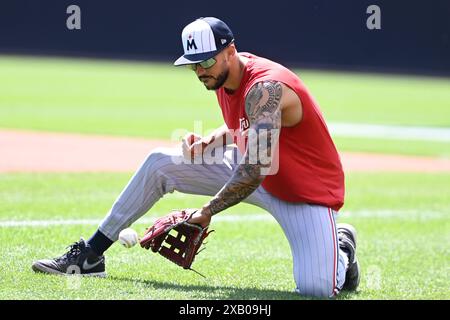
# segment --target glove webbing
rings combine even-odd
[[[187,238],[187,234],[177,230],[177,234],[176,237],[169,233],[166,237],[163,242],[165,245],[166,243],[170,246],[168,248],[164,245],[160,248],[160,253],[166,257],[173,262],[185,268],[187,267],[182,263],[182,259],[184,259],[187,247],[186,240]]]
[[[191,232],[188,230],[183,228],[180,230],[176,228],[177,235],[175,236],[169,233],[168,233],[166,237],[162,242],[169,245],[169,247],[161,246],[159,252],[161,254],[171,261],[181,266],[185,269],[193,271],[203,277],[206,278],[204,275],[193,269],[189,266],[185,264],[185,256],[187,253],[187,251],[192,252],[195,248],[188,248],[187,241],[188,237],[191,236]],[[196,246],[206,230],[205,230],[199,226],[192,224],[188,224],[192,227],[198,228],[200,233],[198,234],[196,239],[193,242],[194,247]],[[203,248],[194,255],[196,255],[204,249]],[[207,235],[215,230],[212,230],[205,235]]]

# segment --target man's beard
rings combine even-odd
[[[201,77],[199,78],[202,82],[202,79],[207,78],[215,79],[215,81],[214,85],[208,87],[205,82],[204,84],[208,91],[209,90],[216,90],[223,86],[223,85],[226,81],[229,75],[229,69],[226,69],[216,77],[209,76],[205,77]]]

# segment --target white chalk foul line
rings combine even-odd
[[[360,210],[356,211],[344,211],[339,213],[337,217],[348,218],[392,218],[404,220],[418,221],[416,220],[424,221],[436,219],[450,219],[450,214],[445,212],[435,211],[407,210]],[[86,225],[99,225],[102,219],[55,219],[53,220],[0,220],[0,228],[25,227],[42,227],[63,226]],[[255,213],[256,214],[236,215],[228,215],[218,216],[213,219],[214,222],[255,222],[260,221],[275,222],[275,220],[268,212],[267,214]],[[145,217],[138,220],[135,224],[144,224],[148,225],[154,222],[157,217]]]
[[[103,220],[99,219],[55,219],[53,220],[0,220],[0,227],[42,227],[57,226],[90,225],[98,225]],[[256,221],[267,221],[274,220],[270,214],[254,214],[256,215],[240,216],[233,215],[227,216],[223,216],[215,217],[213,221],[222,222],[226,222],[243,221],[247,222]],[[144,217],[135,222],[135,224],[150,224],[154,222],[158,217]]]
[[[373,138],[392,140],[407,140],[430,141],[450,142],[450,128],[440,127],[442,128],[434,127],[400,126],[364,124],[348,123],[329,123],[329,128],[332,136],[341,137]]]

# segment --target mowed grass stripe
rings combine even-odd
[[[48,174],[41,173],[37,174],[0,174],[0,220],[37,220],[68,219],[102,219],[110,209],[113,203],[131,177],[133,173],[122,173]],[[398,211],[431,212],[449,212],[450,204],[450,183],[450,174],[441,173],[437,174],[375,173],[351,173],[346,175],[346,197],[345,204],[342,210],[342,217],[346,217],[346,212],[369,211]],[[148,215],[155,216],[168,212],[173,209],[192,208],[199,208],[209,201],[211,197],[191,195],[175,192],[166,195],[149,211]],[[218,216],[250,214],[265,214],[264,210],[248,204],[240,204],[227,210]]]
[[[0,127],[5,128],[130,136],[170,139],[173,131],[180,128],[194,131],[196,121],[202,121],[202,133],[217,127],[223,122],[214,92],[207,92],[193,74],[182,68],[175,68],[169,64],[120,62],[76,59],[41,59],[0,56],[0,86],[2,90],[0,97]],[[449,127],[448,107],[450,100],[450,80],[440,78],[362,74],[296,70],[319,103],[327,121],[331,123],[364,123],[386,125]],[[336,142],[340,151],[364,151],[411,154],[450,156],[449,143],[435,143],[429,144],[425,141],[388,141],[388,146],[381,142],[363,138],[340,137]]]
[[[376,218],[385,219],[396,219],[412,221],[421,221],[445,219],[448,218],[448,212],[425,211],[403,210],[362,210],[358,211],[343,211],[338,214],[338,218],[351,219],[351,218],[362,219],[372,219]],[[29,227],[38,227],[43,228],[59,226],[86,225],[97,225],[103,220],[99,219],[65,219],[58,218],[50,220],[0,220],[0,228]],[[213,223],[238,223],[265,222],[276,223],[275,219],[270,214],[252,213],[247,213],[242,215],[230,214],[218,215],[213,218]],[[158,213],[153,212],[151,217],[142,217],[132,225],[152,224],[157,218],[166,214],[162,212]]]

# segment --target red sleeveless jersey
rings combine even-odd
[[[337,211],[343,206],[345,189],[344,184],[344,175],[339,155],[333,142],[318,105],[306,87],[296,74],[279,64],[264,58],[259,57],[249,53],[238,53],[242,56],[249,58],[239,88],[231,94],[222,88],[216,90],[218,101],[221,108],[225,123],[230,130],[239,131],[242,136],[250,124],[245,111],[245,97],[253,85],[259,82],[271,80],[283,83],[294,91],[302,102],[303,116],[299,124],[292,127],[282,127],[279,138],[279,166],[276,174],[267,176],[262,183],[263,188],[276,197],[287,202],[318,204],[329,207]],[[245,143],[237,143],[241,153],[245,152]]]

